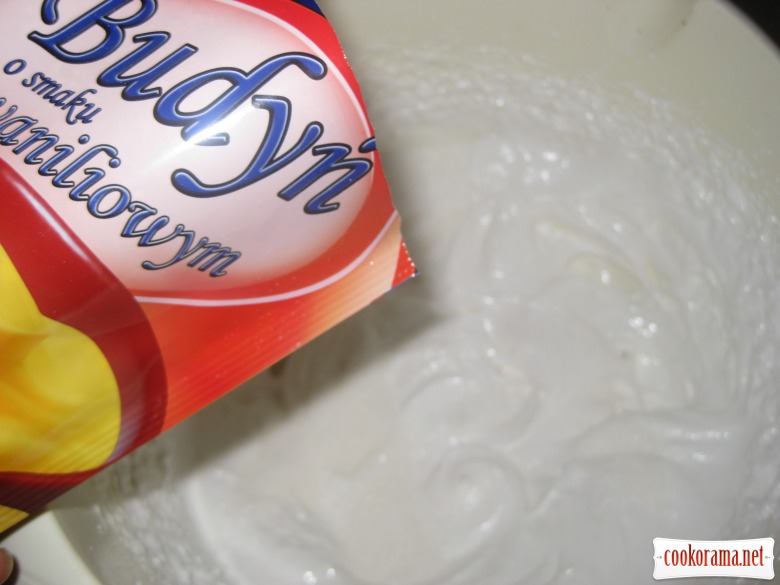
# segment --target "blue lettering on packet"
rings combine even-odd
[[[166,30],[137,33],[132,39],[137,48],[99,74],[96,81],[100,86],[122,88],[121,97],[128,102],[155,99],[154,116],[159,124],[181,128],[182,139],[204,147],[216,147],[228,145],[231,137],[226,133],[209,133],[212,127],[232,114],[240,105],[247,103],[268,113],[268,122],[256,151],[240,175],[216,184],[207,184],[191,169],[177,169],[172,172],[171,183],[181,194],[196,198],[220,197],[245,188],[274,174],[305,155],[317,157],[312,165],[297,178],[276,193],[277,197],[289,202],[313,188],[325,177],[337,173],[337,178],[309,197],[302,210],[313,215],[336,211],[340,206],[337,197],[368,174],[374,165],[368,157],[351,157],[352,146],[337,143],[320,144],[324,131],[322,123],[315,120],[307,124],[293,146],[280,154],[290,126],[292,105],[286,97],[261,93],[262,87],[282,71],[291,67],[316,83],[329,73],[325,62],[310,53],[293,52],[270,56],[248,72],[234,67],[214,68],[191,76],[165,90],[157,82],[199,51],[198,47],[187,43],[163,57],[158,55],[172,36]],[[125,44],[127,31],[148,22],[158,10],[157,0],[141,0],[135,13],[118,17],[113,15],[135,0],[104,0],[52,33],[32,32],[27,37],[64,63],[76,65],[96,62],[108,57]],[[182,106],[187,97],[213,83],[228,84],[229,88],[206,105],[195,111],[185,111]],[[58,0],[43,0],[41,15],[44,24],[55,25],[59,22]],[[100,41],[85,49],[84,42],[77,43],[78,50],[69,50],[72,42],[94,29],[101,29]],[[142,62],[155,56],[159,59],[146,69],[138,71]],[[370,152],[361,145],[359,153]],[[311,8],[312,2],[304,4]]]
[[[95,164],[101,164],[114,170],[122,164],[118,149],[112,145],[102,144],[85,148],[92,138],[85,133],[78,138],[79,148],[61,141],[61,137],[39,124],[39,120],[19,114],[17,105],[9,105],[4,113],[0,114],[0,145],[10,147],[13,154],[21,157],[24,164],[35,167],[40,176],[51,177],[51,185],[67,191],[70,200],[84,202],[90,215],[98,219],[110,219],[128,215],[120,236],[127,238],[137,238],[138,247],[151,247],[171,243],[168,249],[172,257],[164,262],[143,261],[141,266],[148,270],[160,270],[187,260],[186,265],[214,277],[226,276],[228,267],[241,257],[241,253],[205,237],[200,237],[180,223],[169,229],[170,217],[159,214],[158,210],[143,202],[135,200],[127,187],[117,184],[103,184],[92,190],[109,173]],[[79,170],[83,176],[77,183],[73,178]],[[0,96],[0,108],[6,105],[7,99]],[[5,66],[4,71],[15,71],[14,67]]]
[[[75,90],[64,89],[60,83],[41,72],[36,72],[29,78],[22,81],[22,85],[63,111],[66,115],[66,122],[70,125],[81,123],[86,124],[91,123],[94,117],[103,110],[93,103],[89,102],[90,96],[98,92],[94,89],[87,89],[77,93]]]

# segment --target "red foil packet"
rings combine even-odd
[[[0,7],[5,33],[0,38],[0,473],[0,533],[73,486],[185,418],[366,305],[415,272],[400,235],[400,221],[391,201],[374,137],[357,84],[329,23],[312,0],[7,0]]]

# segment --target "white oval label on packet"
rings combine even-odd
[[[85,12],[82,2],[48,2],[13,12],[11,18],[30,23],[29,11],[37,12],[40,25],[28,37],[40,49],[3,65],[6,100],[0,112],[0,138],[23,161],[19,172],[34,186],[56,187],[60,197],[48,199],[53,208],[130,290],[148,300],[178,298],[261,301],[310,292],[346,271],[367,252],[393,218],[392,210],[370,216],[364,204],[371,191],[376,154],[372,130],[354,89],[324,52],[296,28],[270,13],[240,2],[199,0],[140,1],[108,0]],[[64,122],[55,132],[42,122],[55,114]],[[59,152],[57,160],[34,155],[42,146]]]

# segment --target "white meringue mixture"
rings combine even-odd
[[[84,501],[101,492],[101,503],[61,512],[61,519],[96,524],[90,564],[105,583],[143,583],[147,574],[166,584],[285,585],[504,585],[653,583],[653,537],[710,540],[780,536],[780,393],[780,235],[777,208],[767,204],[746,161],[667,105],[623,88],[591,87],[587,81],[556,78],[534,63],[486,50],[464,65],[441,48],[405,56],[394,48],[367,54],[362,79],[407,238],[421,275],[81,489]],[[124,559],[129,551],[148,566],[140,569]]]

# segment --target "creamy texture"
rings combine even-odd
[[[385,161],[400,176],[390,177],[421,276],[220,402],[93,484],[104,502],[87,512],[99,522],[92,566],[118,584],[114,546],[132,548],[171,583],[202,583],[207,578],[230,584],[491,585],[652,582],[652,538],[730,539],[780,536],[780,500],[777,381],[780,377],[780,240],[775,209],[762,203],[749,164],[665,105],[618,88],[594,88],[585,82],[554,78],[538,65],[486,50],[466,66],[439,50],[399,60],[389,51],[362,56],[372,67],[363,81]],[[107,531],[121,544],[106,543]]]

